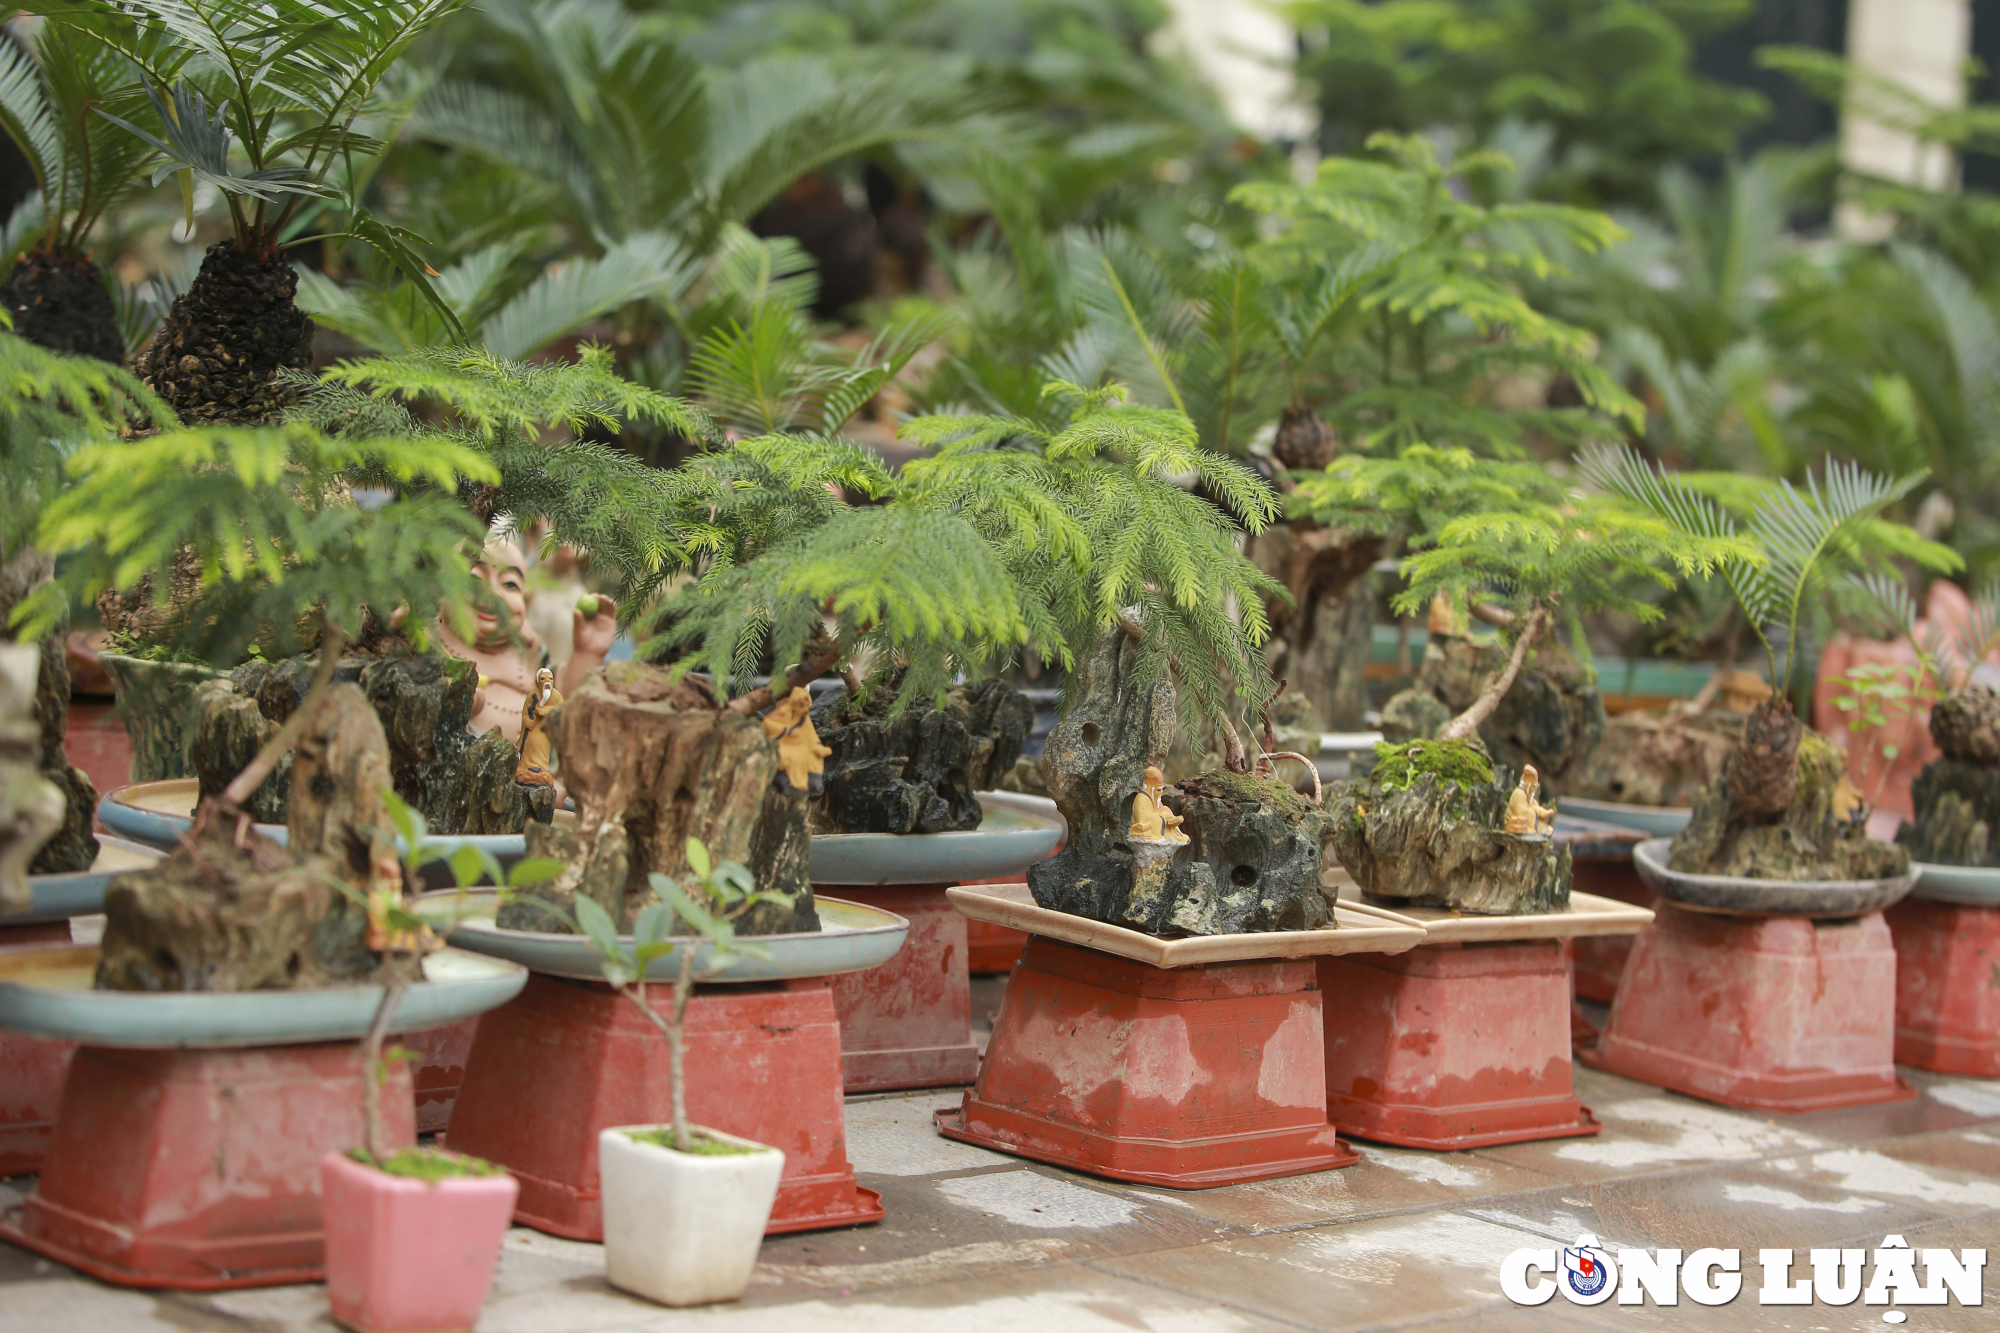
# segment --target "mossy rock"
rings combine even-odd
[[[2000,866],[2000,763],[1986,763],[1947,757],[1928,763],[1912,785],[1914,817],[1900,828],[1896,840],[1909,850],[1914,859],[1925,863],[1974,866]]]
[[[1513,915],[1560,911],[1569,901],[1573,876],[1570,850],[1548,835],[1514,835],[1504,832],[1504,813],[1515,782],[1511,773],[1472,762],[1485,757],[1467,743],[1421,742],[1427,746],[1462,745],[1469,749],[1442,755],[1427,765],[1425,756],[1398,755],[1403,780],[1391,787],[1380,782],[1381,764],[1370,780],[1335,783],[1329,798],[1335,851],[1364,894],[1393,904],[1436,906],[1474,914]],[[1463,782],[1439,775],[1440,767],[1472,777]]]
[[[1705,785],[1695,799],[1689,824],[1676,836],[1669,851],[1668,867],[1683,873],[1804,882],[1874,880],[1899,876],[1907,872],[1911,856],[1906,848],[1869,839],[1859,819],[1838,819],[1833,812],[1835,795],[1845,771],[1844,755],[1826,738],[1810,731],[1800,737],[1797,764],[1797,794],[1791,807],[1774,819],[1760,819],[1743,811],[1730,794],[1727,777],[1718,776]]]
[[[1495,776],[1492,761],[1478,741],[1421,739],[1398,744],[1385,742],[1375,745],[1376,763],[1370,775],[1373,786],[1380,792],[1389,793],[1406,789],[1419,774],[1428,773],[1444,784],[1455,784],[1464,789],[1493,784]]]

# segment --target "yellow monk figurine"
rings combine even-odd
[[[781,788],[817,796],[823,788],[824,761],[833,751],[821,743],[810,717],[811,699],[807,688],[795,687],[763,719],[764,734],[778,743]]]
[[[1517,788],[1511,793],[1504,819],[1504,829],[1508,834],[1519,835],[1552,833],[1555,809],[1538,805],[1539,773],[1533,765],[1525,765]]]
[[[1150,766],[1145,770],[1142,789],[1133,797],[1132,820],[1128,833],[1130,839],[1138,841],[1188,843],[1188,836],[1180,830],[1184,818],[1167,807],[1163,800],[1165,783],[1164,774],[1156,767]]]
[[[536,671],[534,691],[527,696],[522,706],[519,751],[520,757],[515,776],[516,783],[527,785],[555,785],[551,770],[552,740],[546,729],[549,717],[563,702],[563,695],[555,689],[553,672],[546,667]]]

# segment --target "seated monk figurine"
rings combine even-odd
[[[546,729],[549,717],[563,702],[563,695],[554,688],[554,674],[546,667],[535,672],[536,691],[525,700],[521,714],[520,760],[515,773],[515,782],[527,785],[554,785],[554,778],[551,770],[552,740]]]
[[[795,687],[763,719],[764,734],[777,742],[780,759],[779,789],[818,795],[823,787],[824,760],[831,754],[831,748],[821,744],[810,716],[811,702],[809,691],[803,687]]]
[[[511,741],[519,745],[526,702],[535,691],[535,670],[541,659],[541,644],[527,623],[526,561],[519,547],[511,541],[495,537],[471,570],[491,587],[507,613],[507,623],[482,609],[475,609],[473,641],[467,643],[441,623],[437,629],[438,644],[443,652],[473,663],[483,679],[476,695],[470,726],[476,733],[498,729]],[[598,596],[595,614],[587,618],[579,611],[573,613],[574,648],[557,684],[561,692],[575,692],[586,674],[603,663],[616,635],[616,608],[612,598]]]
[[[1504,832],[1514,835],[1547,834],[1553,831],[1554,808],[1538,805],[1539,774],[1533,765],[1525,765],[1519,783],[1510,797],[1504,819]]]
[[[1165,783],[1164,776],[1158,768],[1150,766],[1144,772],[1144,785],[1133,797],[1132,820],[1127,837],[1136,841],[1188,843],[1188,836],[1180,829],[1184,819],[1166,806],[1163,799]]]

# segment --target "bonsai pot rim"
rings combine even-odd
[[[2000,867],[1955,865],[1913,862],[1913,868],[1920,877],[1911,896],[1936,901],[1973,906],[2000,906]]]
[[[1639,830],[1656,837],[1670,837],[1684,829],[1692,817],[1692,808],[1684,806],[1651,806],[1563,795],[1556,802],[1559,812],[1580,818]]]
[[[1051,799],[1019,793],[986,791],[975,794],[989,817],[1000,814],[999,824],[968,831],[905,835],[877,833],[819,834],[811,837],[810,880],[816,885],[935,885],[1014,876],[1054,852],[1067,834],[1067,824]]]
[[[118,1049],[245,1048],[354,1040],[364,1036],[382,999],[383,987],[374,984],[239,992],[178,992],[100,991],[91,988],[100,946],[54,944],[0,952],[0,1028]],[[424,959],[426,981],[406,988],[391,1026],[393,1034],[444,1026],[485,1012],[511,1001],[526,985],[527,971],[516,964],[449,947]]]
[[[105,891],[110,880],[121,874],[148,866],[166,854],[159,848],[113,836],[98,835],[99,855],[92,867],[82,871],[28,876],[32,894],[31,905],[19,914],[0,914],[0,927],[51,922],[103,912]],[[107,859],[124,863],[104,866]]]
[[[1856,918],[1878,912],[1900,900],[1918,883],[1920,870],[1915,864],[1902,876],[1872,880],[1828,881],[1770,880],[1680,872],[1667,867],[1667,857],[1672,839],[1661,837],[1641,842],[1634,850],[1634,863],[1643,881],[1664,899],[1688,910],[1713,914],[1760,917],[1795,916],[1828,919]]]
[[[880,966],[902,949],[910,929],[909,920],[881,908],[815,894],[822,930],[737,938],[759,945],[771,955],[763,959],[741,956],[725,970],[702,974],[703,982],[757,982],[840,974]],[[601,957],[582,935],[502,929],[491,920],[498,903],[497,889],[465,891],[442,890],[422,895],[419,902],[440,908],[461,901],[474,908],[446,932],[454,946],[517,964],[539,974],[586,981],[601,981]],[[679,944],[673,951],[651,961],[646,972],[649,982],[671,982],[679,975]],[[713,946],[705,945],[696,962],[713,953]]]

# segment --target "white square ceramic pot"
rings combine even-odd
[[[687,1306],[738,1299],[748,1287],[785,1163],[783,1151],[707,1128],[699,1133],[757,1151],[714,1156],[686,1154],[630,1137],[632,1132],[662,1130],[665,1126],[643,1125],[606,1128],[599,1135],[603,1225],[608,1280],[616,1287],[668,1306]]]

